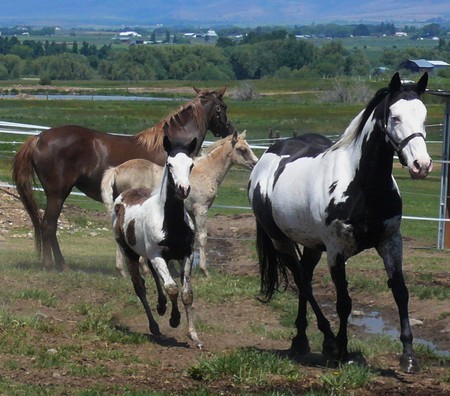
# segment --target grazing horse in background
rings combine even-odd
[[[147,259],[154,272],[155,278],[162,277],[165,290],[172,302],[172,309],[170,323],[171,327],[177,327],[180,322],[180,314],[177,304],[179,289],[177,284],[172,278],[167,266],[168,260],[176,260],[180,262],[180,270],[182,285],[181,297],[186,311],[190,338],[201,348],[203,344],[198,338],[195,328],[193,316],[193,295],[191,283],[191,273],[193,256],[194,226],[184,207],[184,201],[190,193],[189,175],[193,165],[193,160],[191,156],[195,149],[197,142],[195,137],[188,146],[165,136],[163,142],[165,150],[168,154],[167,161],[159,187],[153,192],[149,188],[129,189],[124,192],[115,200],[114,209],[112,215],[114,236],[125,258],[134,288],[136,294],[142,303],[148,317],[150,332],[154,335],[161,335],[159,327],[152,315],[146,296],[145,282],[140,273],[139,262],[140,257]],[[165,312],[165,306],[159,306],[157,310],[161,313]]]
[[[269,301],[276,290],[287,282],[287,268],[292,272],[299,294],[298,316],[296,320],[297,334],[292,340],[291,353],[305,354],[310,350],[306,333],[307,321],[306,317],[307,301],[309,301],[317,317],[318,326],[324,335],[323,353],[344,362],[349,360],[348,352],[347,324],[352,306],[346,275],[346,260],[362,251],[374,247],[382,258],[388,277],[388,285],[391,289],[399,312],[403,352],[400,359],[401,368],[406,372],[420,371],[419,361],[414,357],[408,311],[408,292],[402,272],[402,239],[400,231],[402,212],[402,202],[397,185],[392,175],[394,151],[402,164],[408,167],[411,177],[417,179],[425,178],[431,170],[432,162],[426,148],[425,129],[426,109],[419,96],[426,90],[428,75],[424,74],[416,85],[403,85],[397,72],[392,78],[389,86],[378,91],[365,109],[350,124],[341,138],[334,145],[326,138],[311,134],[276,143],[265,152],[251,173],[248,190],[250,202],[256,218],[257,228],[256,240],[261,276],[261,291]],[[337,295],[336,308],[340,323],[339,330],[336,338],[314,298],[311,283],[314,269],[319,261],[323,251],[327,251],[327,261]]]
[[[80,126],[68,125],[52,128],[28,139],[21,147],[14,158],[12,172],[13,179],[22,202],[32,221],[35,236],[36,250],[42,254],[45,268],[63,270],[67,267],[57,239],[57,222],[65,201],[75,186],[89,197],[101,202],[100,184],[105,170],[134,158],[143,158],[162,166],[165,162],[166,154],[162,146],[164,124],[168,125],[168,136],[172,138],[182,138],[189,142],[197,136],[197,145],[192,155],[198,154],[208,129],[216,136],[225,137],[233,132],[234,128],[228,120],[226,112],[227,107],[223,100],[226,87],[216,91],[195,89],[197,93],[196,97],[177,111],[164,119],[154,126],[133,136],[120,136],[96,131]],[[32,189],[35,173],[46,195],[47,203],[43,217],[41,217]],[[180,130],[185,135],[177,136]]]
[[[194,159],[194,167],[190,176],[191,192],[185,202],[185,206],[195,225],[196,237],[199,249],[199,266],[205,276],[210,277],[206,265],[206,254],[207,232],[206,222],[208,210],[214,201],[219,187],[232,165],[239,165],[252,170],[258,160],[245,139],[247,135],[245,131],[239,134],[235,131],[232,135],[218,141],[203,150],[202,155]],[[106,170],[101,184],[102,190],[102,199],[108,210],[112,210],[115,195],[132,188],[146,187],[152,189],[159,183],[163,173],[163,168],[143,159],[134,159],[112,168]],[[125,276],[120,250],[117,250],[116,259],[116,269],[121,275]],[[149,273],[143,266],[143,274]]]

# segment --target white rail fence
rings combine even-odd
[[[34,125],[0,121],[0,144],[2,144],[11,147],[0,152],[0,159],[5,160],[11,160],[13,157],[18,147],[22,144],[24,140],[23,136],[37,135],[50,127],[44,126]],[[254,149],[264,151],[275,139],[259,139],[257,140],[248,140],[251,148]],[[403,219],[407,220],[440,222],[440,224],[450,221],[449,219],[436,217],[414,216],[403,215]],[[212,206],[218,208],[241,210],[252,210],[249,206],[215,205]],[[0,174],[0,187],[13,188],[16,186],[2,180],[9,178]],[[17,140],[5,140],[4,136],[6,135],[21,136],[21,138]],[[70,194],[73,196],[85,196],[80,192],[74,191]],[[441,145],[442,141],[430,141],[426,144],[437,144]],[[448,164],[450,161],[433,160],[436,163]],[[208,146],[211,142],[205,140],[204,146]],[[428,127],[442,127],[442,125],[431,125]],[[440,209],[436,208],[436,213],[438,213]],[[37,188],[35,189],[43,191],[41,190],[43,189]]]

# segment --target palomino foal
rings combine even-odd
[[[185,201],[185,207],[195,223],[196,237],[199,249],[199,266],[205,276],[210,277],[206,266],[207,220],[207,213],[217,194],[218,189],[232,165],[239,165],[251,170],[259,160],[246,141],[246,130],[239,135],[235,130],[233,134],[214,143],[205,150],[202,156],[195,158],[194,163],[195,165],[190,176],[191,192]],[[114,192],[118,194],[130,188],[146,187],[152,189],[159,183],[164,169],[149,161],[141,159],[134,159],[126,162],[116,167],[112,167],[105,171],[102,181],[102,199],[108,210],[112,211]],[[123,276],[127,276],[123,266],[123,260],[119,249],[117,249],[116,260],[116,269]],[[144,264],[141,273],[146,274],[148,270]]]
[[[203,344],[198,338],[193,319],[193,295],[190,278],[192,266],[194,235],[194,226],[184,208],[184,201],[190,193],[189,175],[193,165],[192,155],[197,143],[196,137],[188,144],[182,144],[178,141],[172,141],[165,135],[164,140],[164,148],[168,156],[159,188],[154,191],[144,188],[130,189],[121,194],[115,201],[112,217],[113,221],[113,230],[116,241],[123,254],[133,283],[134,289],[145,309],[149,323],[150,332],[154,335],[161,335],[159,327],[152,315],[146,296],[145,282],[139,271],[139,257],[147,259],[153,271],[155,279],[161,276],[165,290],[172,302],[172,309],[170,323],[171,327],[177,327],[180,322],[180,313],[178,309],[177,302],[179,291],[177,283],[173,280],[167,266],[168,260],[176,260],[180,262],[180,275],[182,283],[182,301],[185,307],[190,338],[201,348]],[[157,307],[160,314],[165,312],[165,305]]]

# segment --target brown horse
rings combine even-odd
[[[29,138],[21,147],[13,161],[12,176],[21,200],[31,219],[34,228],[36,249],[42,255],[45,268],[63,270],[67,268],[56,236],[57,224],[64,202],[74,187],[101,203],[101,191],[100,186],[104,171],[131,159],[142,158],[163,166],[167,155],[162,144],[166,124],[168,137],[182,139],[188,142],[197,136],[197,146],[192,155],[198,154],[208,129],[216,136],[225,137],[234,131],[232,124],[228,121],[226,111],[227,107],[223,100],[226,87],[215,91],[195,89],[197,96],[187,104],[152,127],[132,136],[119,136],[92,130],[81,126],[67,125],[49,129],[36,136]],[[37,204],[32,189],[36,174],[48,199],[43,218],[39,213]]]

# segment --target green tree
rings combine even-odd
[[[0,65],[4,66],[3,67],[3,70],[2,75],[5,76],[5,79],[12,79],[20,77],[21,73],[21,59],[19,56],[15,55],[7,54],[9,55],[0,55]],[[6,69],[8,73],[5,73],[4,69]]]

